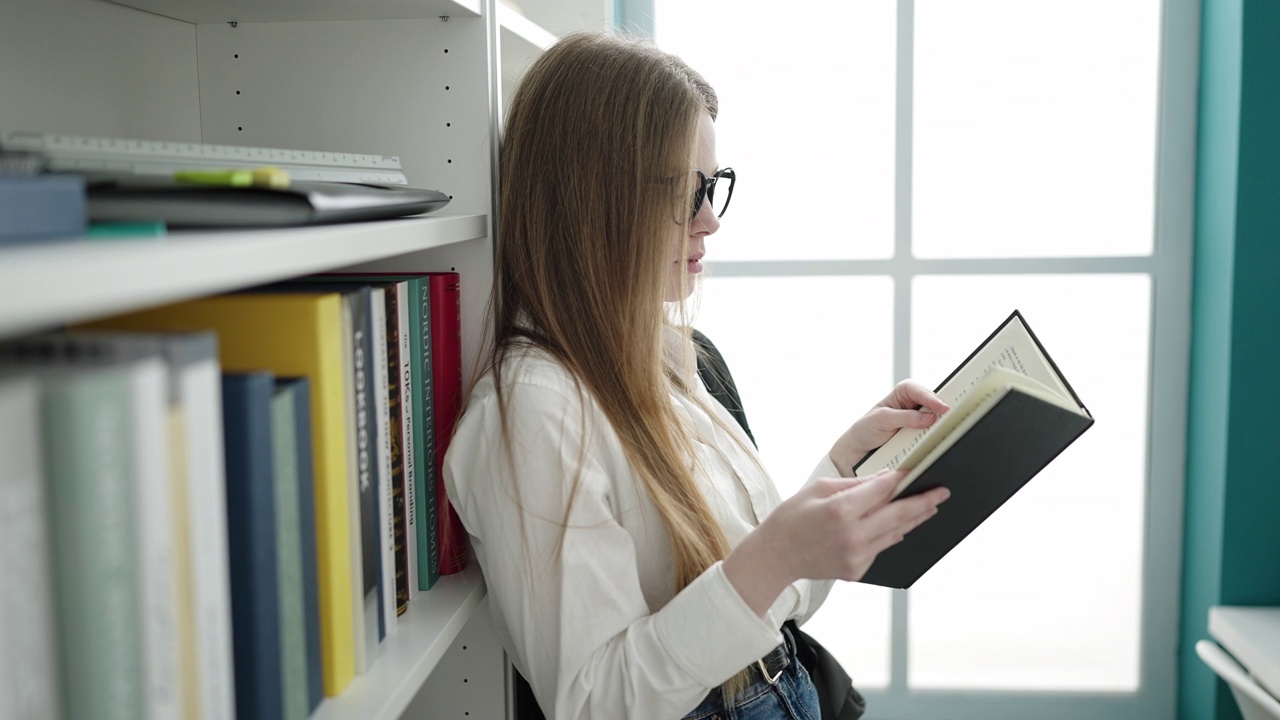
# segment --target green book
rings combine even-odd
[[[306,383],[277,383],[271,403],[272,421],[277,553],[277,567],[282,669],[283,720],[305,720],[309,715],[306,619],[303,572],[302,529],[300,518],[299,467],[295,393],[308,391]]]
[[[414,516],[408,524],[414,526],[416,539],[416,571],[419,590],[429,590],[440,577],[440,560],[436,495],[433,478],[436,459],[434,434],[431,335],[431,303],[428,273],[387,274],[371,272],[367,273],[327,273],[310,277],[317,281],[379,282],[407,282],[410,338],[409,348],[412,357],[410,390],[411,444],[405,450],[406,465],[405,474],[412,478],[408,509]]]
[[[131,407],[133,390],[128,366],[111,366],[48,371],[42,381],[43,432],[45,439],[45,461],[50,487],[50,505],[65,709],[68,719],[133,720],[143,716],[137,556]]]

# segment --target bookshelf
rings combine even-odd
[[[461,573],[441,578],[437,586],[414,599],[406,613],[398,619],[395,633],[387,637],[372,672],[356,678],[341,697],[326,699],[312,716],[312,720],[344,720],[350,718],[365,720],[393,720],[401,715],[448,652],[480,605],[485,593],[483,578],[473,563]]]
[[[208,232],[183,234],[179,242],[145,241],[78,241],[66,244],[32,245],[5,250],[0,268],[0,335],[9,336],[60,324],[301,275],[464,242],[482,242],[487,236],[487,218],[483,215],[440,214],[423,217],[353,225],[335,225],[250,232]],[[58,277],[63,289],[50,297],[44,290],[50,277]]]
[[[398,156],[411,185],[445,191],[453,198],[447,209],[424,216],[390,221],[254,231],[176,232],[157,239],[78,241],[0,249],[0,338],[325,270],[404,271],[457,269],[463,280],[462,312],[464,383],[487,331],[482,319],[490,281],[497,137],[504,100],[530,61],[568,29],[608,27],[612,3],[608,0],[524,0],[517,9],[495,0],[0,0],[0,130],[283,148]],[[326,699],[312,717],[322,720],[391,720],[398,717],[509,717],[506,659],[487,617],[484,579],[473,565],[417,596],[383,644],[378,659],[339,696]]]

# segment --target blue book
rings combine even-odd
[[[305,377],[277,379],[276,384],[277,397],[284,394],[292,404],[297,480],[298,528],[301,560],[301,586],[304,614],[304,640],[306,656],[307,700],[308,715],[316,709],[324,698],[322,674],[315,513],[314,476],[312,464],[310,381]]]
[[[232,624],[236,715],[239,720],[276,720],[283,715],[282,678],[273,446],[271,418],[274,376],[266,371],[240,374],[224,374],[222,381]]]
[[[315,281],[300,279],[254,288],[252,292],[335,293],[341,294],[349,310],[352,324],[351,330],[352,416],[349,420],[349,428],[352,433],[353,484],[352,505],[358,511],[358,519],[353,522],[353,540],[360,538],[358,549],[360,573],[357,577],[359,594],[354,625],[357,633],[356,672],[363,675],[373,663],[386,632],[385,603],[381,547],[383,540],[379,527],[379,494],[381,466],[377,456],[381,441],[373,394],[387,391],[376,383],[374,341],[377,328],[373,315],[371,284]]]
[[[0,175],[0,246],[32,243],[58,238],[72,238],[84,235],[87,223],[85,184],[83,178],[77,175],[49,174],[45,175]]]

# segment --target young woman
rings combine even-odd
[[[548,718],[710,718],[732,706],[737,718],[818,718],[813,686],[786,638],[785,620],[805,621],[820,605],[834,580],[857,580],[881,551],[935,513],[947,490],[890,502],[899,474],[884,473],[861,482],[848,477],[857,461],[901,427],[924,427],[947,407],[923,386],[905,381],[841,435],[801,492],[783,502],[744,432],[698,381],[685,304],[731,194],[735,175],[717,162],[715,140],[716,95],[700,74],[649,44],[601,34],[578,34],[559,41],[532,65],[512,99],[501,148],[501,216],[495,264],[495,339],[445,458],[444,477],[486,579],[495,625],[517,669],[527,678]]]

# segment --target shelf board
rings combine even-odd
[[[425,216],[370,222],[267,230],[208,232],[173,232],[162,238],[127,240],[80,240],[0,249],[0,337],[111,315],[154,305],[188,299],[485,237],[488,231],[486,215],[437,213]]]
[[[1209,608],[1208,625],[1209,634],[1242,665],[1257,682],[1269,692],[1280,696],[1280,606],[1213,606]]]
[[[443,16],[460,17],[478,17],[480,13],[480,0],[107,0],[107,1],[190,23],[323,21],[434,18]]]
[[[508,37],[523,43],[532,50],[539,51],[547,49],[557,41],[556,36],[505,3],[500,2],[497,6],[497,15],[500,26],[508,32]]]
[[[529,63],[557,41],[557,37],[503,2],[498,2],[497,7],[497,16],[501,31],[501,64],[504,81],[512,83],[522,76]]]
[[[369,672],[355,678],[340,696],[325,699],[309,720],[397,720],[404,711],[465,626],[485,595],[487,589],[474,558],[460,574],[442,577],[430,591],[419,593],[410,603],[407,612],[398,618],[395,630],[384,639],[378,657]]]

